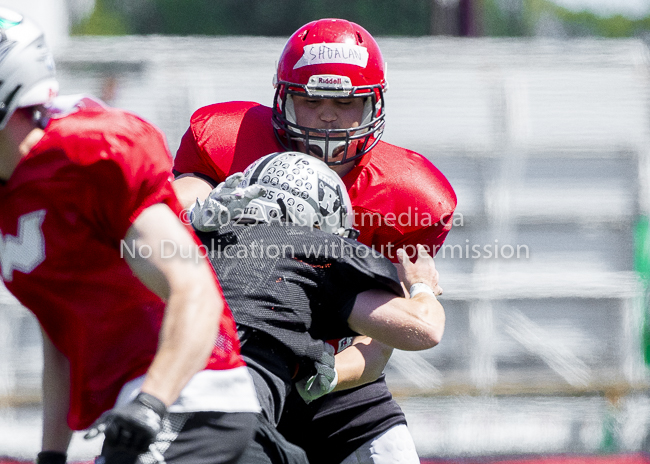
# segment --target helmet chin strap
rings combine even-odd
[[[336,139],[332,138],[326,140],[318,139],[309,137],[309,147],[307,149],[325,161],[325,154],[328,161],[332,159],[336,150],[341,147],[345,148],[346,144],[345,140],[335,143]],[[373,115],[374,106],[370,97],[365,98],[362,116],[361,126],[370,123]],[[287,95],[285,103],[285,114],[288,121],[294,124],[297,124],[293,99],[291,95]],[[305,142],[308,137],[300,138],[294,137],[294,140]]]

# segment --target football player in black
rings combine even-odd
[[[224,294],[237,322],[242,354],[251,370],[263,411],[257,438],[244,458],[244,462],[306,462],[301,450],[283,441],[275,429],[294,381],[301,396],[309,401],[333,388],[337,377],[332,348],[324,341],[363,334],[397,349],[420,350],[431,348],[439,342],[444,329],[444,310],[436,298],[438,275],[432,258],[421,248],[413,264],[401,249],[398,254],[405,271],[403,282],[410,291],[410,298],[405,298],[395,266],[385,257],[355,240],[351,204],[342,180],[321,161],[302,153],[287,152],[271,154],[253,163],[242,176],[236,176],[237,190],[223,188],[223,195],[214,195],[194,208],[194,227],[211,232],[198,232],[220,281]]]

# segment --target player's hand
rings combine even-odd
[[[230,222],[233,218],[242,213],[248,204],[253,200],[262,196],[267,192],[264,188],[257,184],[243,188],[238,186],[244,178],[244,173],[235,173],[230,176],[215,188],[202,203],[197,200],[191,211],[192,224],[195,229],[204,232],[212,232],[217,231],[222,227]]]
[[[243,187],[239,186],[244,178],[244,174],[240,172],[227,177],[225,181],[220,184],[208,195],[208,199],[210,199],[218,202],[227,208],[231,218],[241,214],[249,202],[264,195],[266,191],[263,187],[257,184],[251,186]]]
[[[315,362],[316,373],[300,380],[295,383],[296,388],[299,394],[307,404],[331,392],[336,386],[338,382],[338,374],[335,368],[334,348],[325,342],[325,350],[321,358],[320,362]]]
[[[117,464],[125,461],[127,456],[136,457],[140,454],[147,451],[162,427],[162,420],[167,410],[164,403],[152,395],[145,393],[140,393],[133,401],[105,413],[86,436],[86,438],[93,438],[92,432],[96,434],[103,431],[105,438],[102,454],[105,464]]]
[[[208,197],[203,203],[197,199],[195,204],[190,209],[190,216],[192,225],[195,230],[202,232],[212,232],[217,231],[230,222],[231,217],[228,208],[219,202]]]
[[[238,172],[231,175],[226,178],[224,182],[220,183],[217,187],[212,190],[208,197],[219,199],[226,195],[232,194],[238,187],[241,182],[244,178],[244,174],[242,172]]]
[[[439,279],[439,274],[435,266],[434,259],[427,253],[426,248],[422,245],[417,245],[417,257],[415,262],[411,262],[406,252],[402,249],[397,250],[397,255],[399,262],[403,267],[403,281],[404,285],[408,290],[414,283],[423,283],[430,286],[436,296],[442,294],[442,288],[438,285]]]

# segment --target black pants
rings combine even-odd
[[[278,432],[276,428],[265,419],[262,414],[259,414],[253,439],[240,458],[237,464],[308,464],[308,460],[305,452],[299,447],[290,443]]]
[[[154,446],[155,452],[149,451],[138,456],[114,450],[107,446],[103,447],[101,456],[96,460],[96,464],[156,464],[162,461],[168,464],[238,464],[243,453],[253,440],[254,435],[257,431],[257,414],[247,413],[198,412],[196,413],[171,413],[164,418],[162,431],[158,435]]]

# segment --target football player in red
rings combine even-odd
[[[207,106],[196,111],[182,140],[174,164],[176,178],[174,186],[184,207],[209,196],[216,185],[230,175],[242,171],[255,160],[272,152],[294,150],[308,153],[323,160],[343,178],[354,208],[356,229],[360,230],[359,241],[378,250],[396,263],[396,250],[403,247],[412,256],[420,243],[433,255],[449,232],[457,198],[448,181],[432,163],[418,153],[380,141],[385,121],[385,64],[378,45],[371,35],[359,25],[340,19],[322,19],[304,25],[290,37],[280,57],[275,77],[275,94],[271,108],[252,102],[226,102]],[[308,392],[315,400],[306,406],[296,394],[289,404],[280,426],[287,438],[305,449],[312,464],[342,462],[347,464],[385,462],[411,464],[420,463],[403,413],[388,391],[382,372],[392,350],[368,338],[335,340],[338,381],[321,391]],[[329,453],[321,453],[325,442]],[[311,433],[304,433],[307,423]]]
[[[171,185],[171,157],[162,132],[135,115],[86,100],[68,106],[71,112],[49,115],[47,109],[58,90],[53,61],[41,31],[27,19],[8,9],[0,8],[0,256],[0,274],[8,290],[37,317],[43,332],[44,363],[43,380],[43,438],[39,464],[64,463],[72,431],[90,428],[106,433],[100,462],[111,463],[165,461],[169,463],[235,463],[252,436],[259,407],[251,377],[239,353],[235,325],[210,265],[200,253],[197,239],[179,219],[180,207]]]

